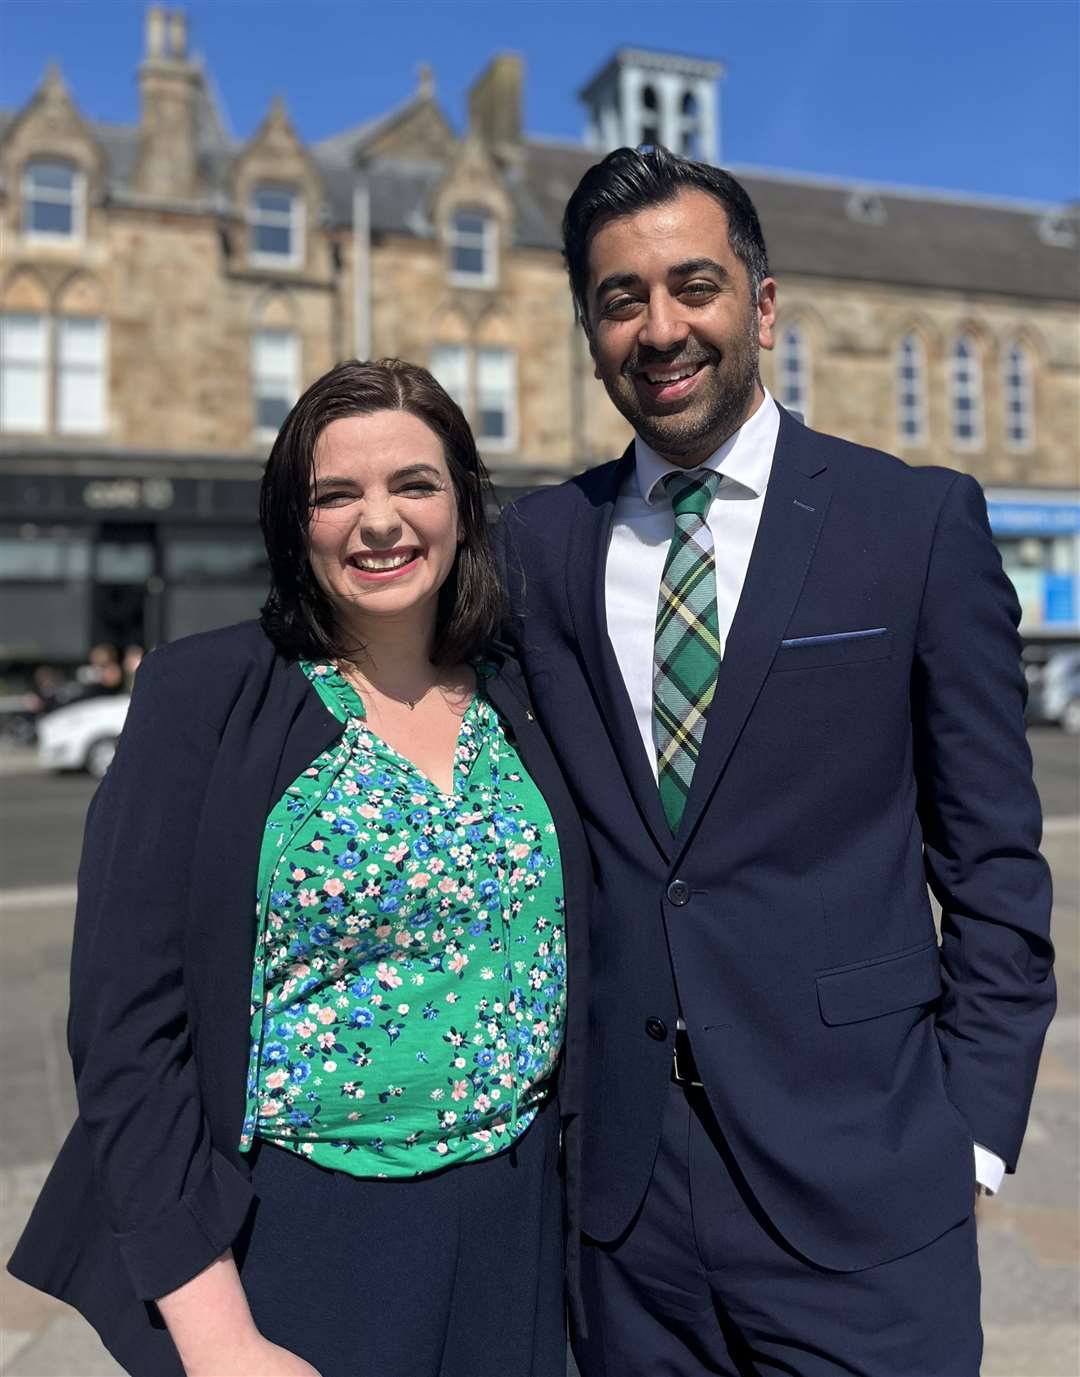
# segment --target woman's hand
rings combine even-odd
[[[231,1249],[191,1280],[156,1302],[178,1352],[187,1377],[321,1377],[316,1368],[294,1353],[267,1340],[255,1327]]]
[[[186,1377],[320,1377],[318,1370],[302,1358],[282,1347],[272,1343],[256,1332],[246,1340],[220,1349],[216,1356],[201,1355],[198,1363],[185,1367]]]

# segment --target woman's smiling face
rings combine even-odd
[[[394,410],[337,419],[325,427],[316,442],[307,552],[313,574],[332,605],[341,630],[363,638],[365,625],[375,620],[422,617],[426,630],[434,627],[439,591],[453,568],[462,534],[455,491],[440,438],[422,421],[409,412]]]

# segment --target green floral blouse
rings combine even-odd
[[[367,729],[361,698],[333,665],[301,663],[303,670],[345,730],[289,787],[268,818],[260,862],[257,944],[251,995],[251,1046],[242,1150],[258,1135],[329,1167],[366,1177],[411,1177],[506,1148],[526,1129],[549,1094],[564,1032],[566,989],[563,879],[555,829],[547,804],[525,770],[480,685],[462,720],[455,756],[453,795],[445,795],[414,765]]]

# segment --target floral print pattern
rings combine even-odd
[[[253,975],[248,1093],[241,1148],[248,1149],[257,1135],[354,1176],[409,1177],[506,1148],[528,1127],[549,1091],[564,1031],[566,995],[564,895],[558,843],[549,809],[518,758],[481,686],[463,716],[454,761],[454,793],[449,796],[367,727],[361,698],[332,664],[300,664],[343,730],[342,736],[291,784],[268,818],[260,862],[257,948]]]

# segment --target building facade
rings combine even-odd
[[[585,340],[573,317],[560,252],[561,211],[583,171],[616,143],[663,142],[692,156],[719,159],[718,64],[625,48],[582,90],[587,142],[577,145],[528,137],[522,127],[522,62],[498,54],[470,90],[468,128],[457,134],[440,108],[429,71],[399,109],[306,146],[277,102],[249,140],[235,140],[223,126],[202,64],[189,55],[184,14],[149,9],[137,126],[89,122],[57,71],[49,71],[26,107],[0,115],[0,664],[78,660],[94,641],[151,643],[255,613],[266,582],[255,513],[257,479],[276,430],[299,390],[341,358],[396,355],[428,364],[464,407],[503,495],[559,479],[622,451],[629,433],[593,376]],[[942,463],[970,471],[986,486],[996,534],[1024,605],[1024,634],[1044,643],[1080,634],[1080,498],[1077,493],[1080,403],[1080,282],[1076,207],[1031,206],[813,180],[732,165],[760,210],[780,295],[778,348],[762,360],[766,384],[813,426],[897,453],[911,463]]]

